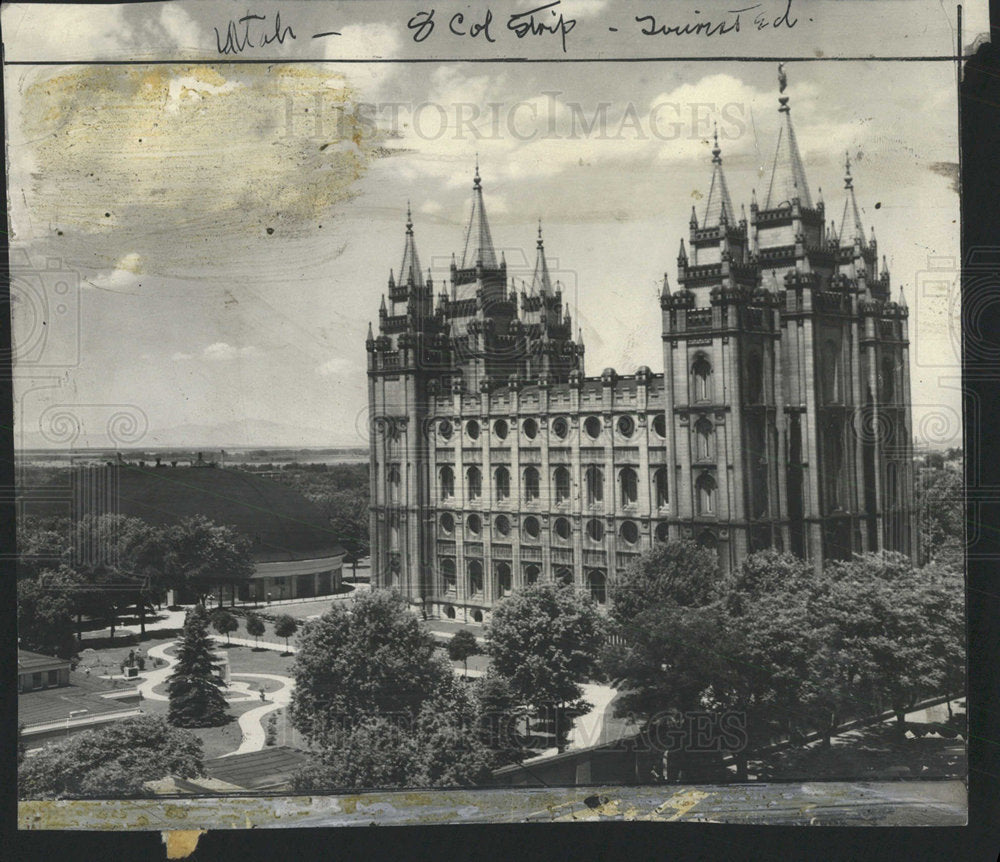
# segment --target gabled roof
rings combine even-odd
[[[470,269],[480,264],[487,269],[497,269],[497,260],[483,202],[481,181],[477,163],[474,180],[472,208],[467,229],[461,265],[461,269]]]

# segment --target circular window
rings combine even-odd
[[[524,531],[530,538],[535,539],[539,537],[540,533],[540,524],[537,518],[533,517],[527,517],[524,522]]]
[[[528,418],[523,421],[522,426],[524,434],[528,439],[534,439],[538,433],[538,424],[536,420],[532,418]]]
[[[481,518],[475,514],[469,514],[466,522],[468,531],[477,535],[481,532],[482,526]]]
[[[495,529],[503,536],[508,536],[511,530],[510,520],[505,515],[499,515],[495,521]]]
[[[455,524],[453,516],[449,513],[443,513],[440,519],[440,527],[443,532],[449,535],[453,533]]]
[[[653,419],[652,426],[654,431],[659,437],[664,438],[666,437],[666,425],[665,416],[662,414],[657,414]]]
[[[621,538],[627,543],[633,545],[637,543],[639,538],[639,531],[637,525],[632,521],[626,521],[621,525],[620,532]]]
[[[635,430],[635,421],[629,416],[621,416],[618,420],[617,427],[620,434],[625,437],[631,437]]]
[[[466,423],[466,432],[469,438],[474,440],[478,438],[480,433],[480,427],[478,422],[474,420],[471,420]]]
[[[567,420],[562,417],[558,417],[553,421],[552,428],[554,435],[560,439],[565,439],[568,434],[569,428]]]
[[[509,429],[508,424],[505,420],[501,419],[495,422],[494,427],[494,432],[497,438],[501,440],[506,439]]]
[[[588,537],[591,541],[598,542],[602,541],[604,537],[604,524],[599,520],[593,519],[587,522],[586,532]]]
[[[661,542],[667,542],[669,538],[669,532],[668,523],[662,522],[657,525],[655,532],[656,539]]]
[[[453,433],[453,427],[451,421],[445,420],[439,424],[439,435],[446,440],[450,439]]]
[[[450,619],[455,619],[456,615],[455,609],[451,606],[447,606],[445,612],[446,616]]]
[[[584,428],[586,432],[592,439],[596,439],[600,436],[602,425],[600,419],[597,417],[592,416],[585,419]]]
[[[571,525],[568,519],[564,518],[558,518],[554,523],[554,530],[558,538],[565,541],[569,539],[571,535]]]

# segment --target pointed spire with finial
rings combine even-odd
[[[542,295],[551,295],[552,289],[549,272],[545,255],[542,231],[541,219],[539,219],[537,231],[536,252],[536,264],[532,279],[531,288],[532,293],[537,292]]]
[[[698,221],[696,213],[695,207],[696,206],[692,205],[691,210],[691,214],[689,222],[691,228],[695,230],[698,228]]]
[[[783,95],[779,97],[779,113],[784,115],[784,123],[780,130],[769,184],[764,207],[767,210],[790,206],[792,201],[797,198],[803,207],[812,209],[812,202],[801,156],[795,136],[790,116],[789,97]],[[784,71],[784,63],[780,63],[778,68],[779,88],[782,94],[787,87],[787,77]]]
[[[486,269],[497,269],[497,260],[483,202],[483,194],[477,152],[476,156],[472,208],[467,229],[461,267],[463,270],[481,266]]]
[[[851,172],[851,162],[849,152],[845,152],[845,188],[846,196],[841,225],[841,234],[838,240],[841,244],[858,240],[863,246],[865,241],[863,225],[856,199]],[[854,234],[850,236],[846,236],[849,223],[852,223]]]
[[[369,320],[368,325],[366,341],[368,343],[373,343],[375,339],[374,338],[372,323]]]
[[[410,201],[407,201],[407,218],[403,257],[400,269],[400,285],[412,285],[418,287],[424,286],[422,269],[420,265],[414,238],[412,214]]]
[[[722,165],[721,152],[718,137],[717,125],[713,133],[714,146],[712,152],[712,160],[713,170],[709,192],[706,202],[702,226],[706,228],[727,224],[729,217],[735,213]]]
[[[663,280],[661,292],[661,298],[669,297],[671,294],[669,283],[668,275],[665,271],[663,275]]]
[[[687,257],[685,245],[683,238],[681,238],[680,242],[680,246],[677,260],[687,262]]]
[[[899,301],[898,303],[900,307],[906,308],[907,306],[903,287],[904,286],[900,285],[899,296]]]

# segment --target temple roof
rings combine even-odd
[[[484,207],[481,181],[477,163],[474,180],[472,208],[468,225],[461,265],[462,269],[474,268],[479,264],[488,269],[496,269],[498,264]]]
[[[850,160],[848,155],[845,160],[845,186],[846,196],[838,240],[838,244],[842,244],[846,241],[851,242],[856,238],[860,239],[862,245],[865,244],[864,228],[856,200],[852,177],[850,171]],[[853,227],[853,233],[848,232]]]

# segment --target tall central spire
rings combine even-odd
[[[714,227],[720,224],[724,217],[727,221],[734,218],[735,214],[722,166],[721,151],[718,142],[717,127],[714,132],[714,147],[712,151],[713,172],[703,220],[702,227]]]
[[[541,220],[539,222],[538,231],[536,264],[531,284],[531,294],[537,293],[543,295],[550,295],[552,291],[551,283],[545,255],[542,234]]]
[[[788,206],[794,198],[798,198],[802,206],[811,209],[813,205],[809,191],[804,169],[790,117],[789,97],[782,95],[779,99],[779,113],[784,114],[784,123],[780,129],[770,181],[764,207],[765,210]],[[779,82],[781,93],[786,89],[787,81],[783,64],[779,64]]]
[[[399,272],[399,281],[401,285],[410,284],[423,287],[423,277],[416,248],[413,231],[413,225],[410,204],[408,200],[407,207],[407,215],[406,232],[403,256]]]
[[[482,189],[477,156],[474,180],[472,209],[467,230],[461,268],[466,269],[473,268],[479,265],[486,269],[497,269],[497,261],[484,206]]]

